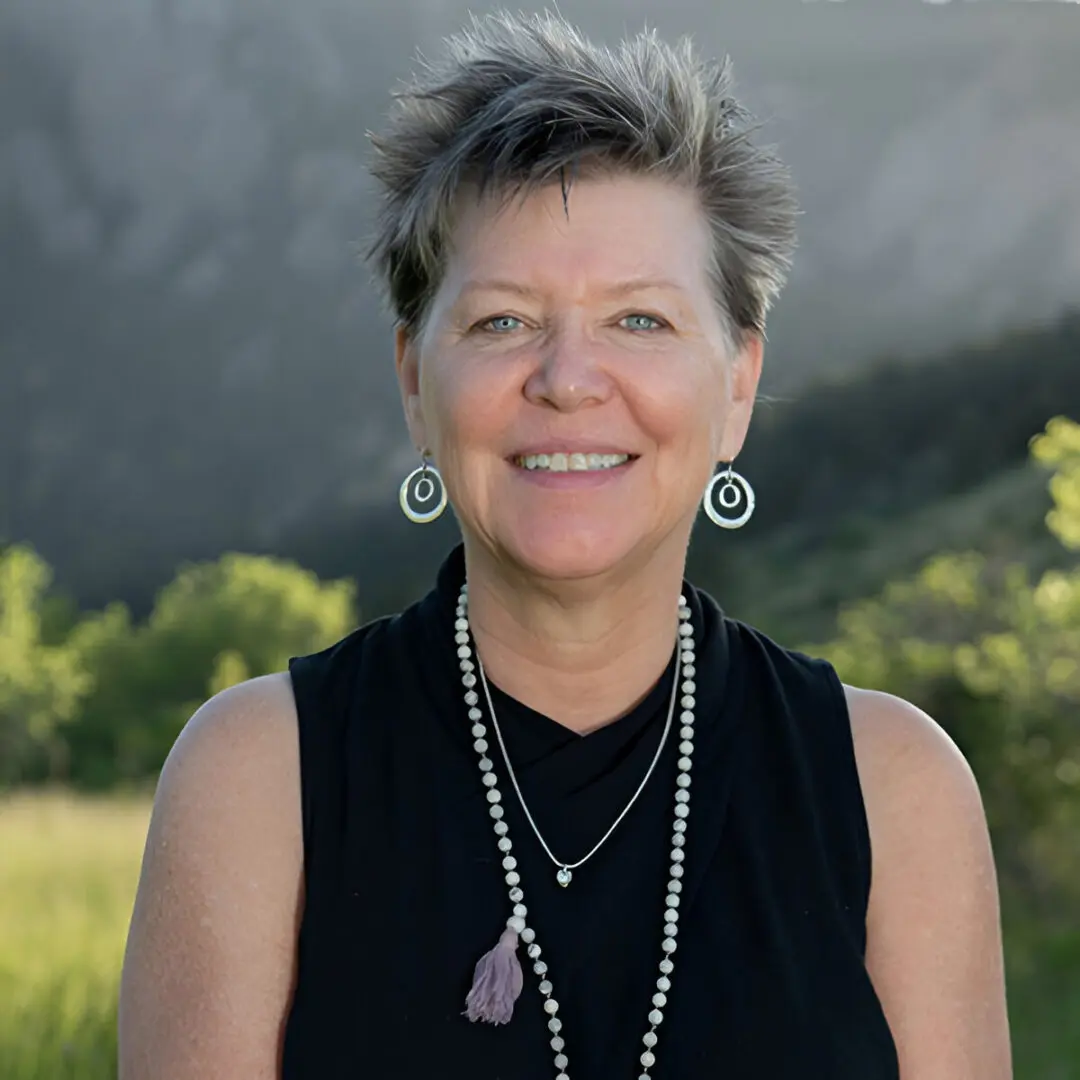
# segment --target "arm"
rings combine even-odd
[[[287,674],[256,678],[214,696],[190,719],[171,751],[159,778],[124,960],[119,1003],[119,1080],[277,1080],[281,1037],[293,987],[295,947],[302,907],[302,834],[295,704]]]
[[[996,871],[980,794],[970,767],[948,735],[930,717],[905,701],[883,693],[846,689],[873,850],[872,885],[867,920],[866,964],[897,1044],[902,1080],[1011,1080],[1012,1074]]]

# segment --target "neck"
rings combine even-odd
[[[465,541],[470,627],[488,680],[507,694],[570,729],[584,735],[617,720],[639,703],[660,678],[671,658],[677,634],[679,601],[686,560],[657,556],[636,569],[603,580],[541,581],[492,557],[486,550]]]

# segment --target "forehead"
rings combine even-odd
[[[663,179],[621,175],[577,178],[565,192],[556,182],[508,199],[462,192],[454,218],[442,289],[457,295],[468,283],[480,279],[514,280],[527,287],[584,290],[631,278],[667,279],[686,292],[708,294],[709,230],[695,193]]]

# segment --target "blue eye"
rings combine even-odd
[[[521,320],[509,315],[500,315],[487,320],[481,324],[482,328],[487,329],[496,333],[505,333],[513,330],[521,325]]]
[[[653,316],[641,313],[636,313],[627,316],[620,320],[620,325],[624,325],[629,322],[631,324],[626,329],[637,330],[643,330],[647,331],[660,328],[664,325],[660,320]]]

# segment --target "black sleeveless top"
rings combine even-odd
[[[362,626],[328,650],[289,661],[299,719],[306,897],[298,944],[298,980],[285,1031],[282,1080],[554,1080],[556,1071],[537,977],[520,947],[526,985],[506,1026],[472,1023],[462,1014],[476,961],[496,944],[511,910],[461,686],[452,621],[465,561],[460,544],[444,562],[431,593],[403,613]],[[677,949],[651,1076],[657,1080],[899,1080],[895,1044],[864,964],[866,911],[870,879],[869,837],[842,685],[830,665],[781,648],[757,632],[725,616],[710,596],[686,584],[697,645],[695,746]],[[493,756],[528,912],[555,988],[571,1080],[635,1080],[659,970],[679,741],[670,738],[650,782],[616,831],[564,889],[524,817],[493,742]],[[582,737],[492,687],[494,707],[526,802],[553,853],[571,863],[590,850],[632,796],[659,745],[674,674],[674,651],[666,674],[641,703],[620,720]]]

